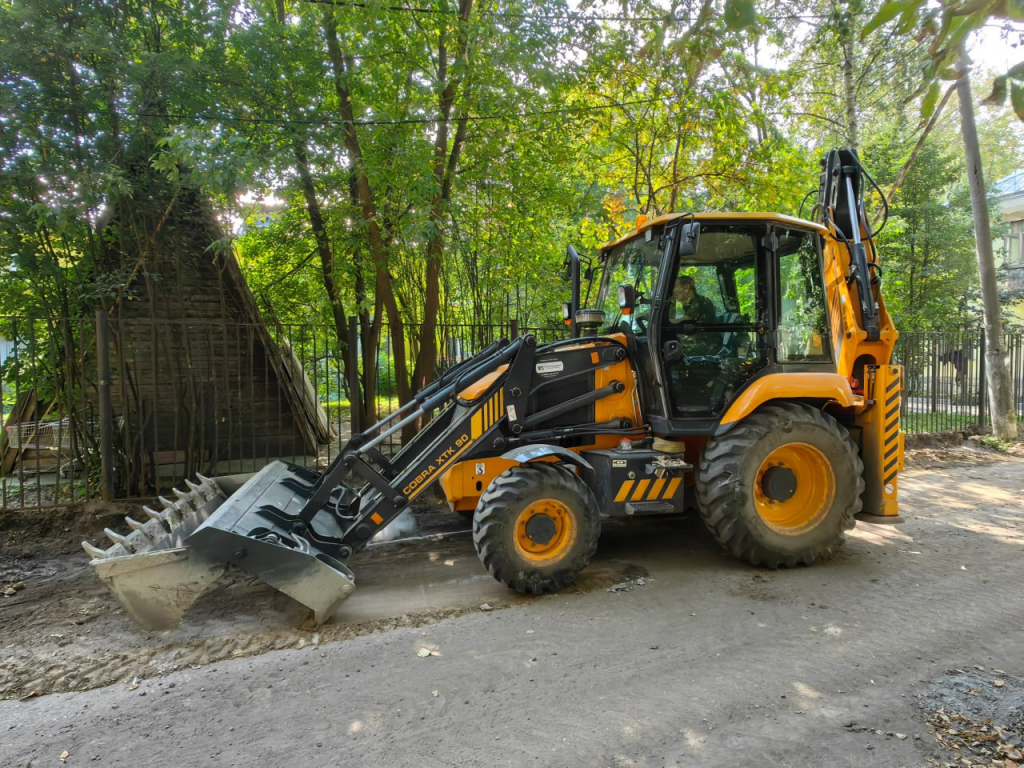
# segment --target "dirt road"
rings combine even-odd
[[[215,592],[173,633],[145,633],[134,628],[83,568],[80,555],[2,563],[1,582],[21,568],[27,589],[0,603],[0,718],[0,766],[25,766],[66,765],[255,766],[859,766],[1014,765],[1024,720],[1024,459],[965,456],[946,466],[909,470],[903,477],[904,527],[857,527],[836,559],[812,568],[772,571],[754,569],[724,556],[696,520],[652,520],[608,528],[596,559],[577,590],[534,600],[511,595],[482,571],[466,538],[368,556],[354,566],[361,587],[325,628],[291,628],[301,617],[287,600],[240,577]],[[936,741],[932,719],[944,744],[954,743],[961,711],[977,730],[987,718],[1003,727],[952,752]]]

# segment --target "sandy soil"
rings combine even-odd
[[[1024,461],[1016,447],[1004,455],[968,445],[921,448],[912,454],[902,482],[904,527],[859,526],[836,557],[820,566],[772,572],[750,568],[723,555],[696,520],[651,520],[607,527],[597,558],[573,591],[540,599],[521,598],[493,581],[477,562],[467,537],[374,549],[352,562],[361,586],[330,623],[314,629],[294,602],[236,573],[203,598],[174,632],[144,633],[127,618],[93,575],[77,545],[127,510],[102,504],[41,518],[0,518],[0,585],[25,584],[13,597],[0,597],[0,698],[0,765],[55,764],[67,749],[67,764],[292,765],[834,765],[1018,765],[1024,721],[1024,551]],[[420,531],[456,532],[467,527],[459,516],[421,509]],[[152,759],[138,760],[139,737]]]
[[[0,599],[0,698],[22,699],[56,692],[82,691],[120,681],[152,677],[221,660],[288,648],[300,648],[405,626],[423,626],[479,608],[481,593],[495,610],[524,599],[492,581],[473,556],[467,558],[468,522],[434,504],[414,510],[414,525],[403,527],[406,535],[445,536],[442,541],[380,543],[359,555],[351,563],[359,578],[359,590],[333,621],[316,628],[304,608],[246,573],[232,571],[194,605],[176,630],[165,632],[142,631],[125,613],[93,573],[79,543],[84,538],[99,541],[103,527],[119,528],[123,515],[132,512],[130,506],[93,502],[88,507],[51,513],[19,513],[7,522],[6,547],[0,555],[0,588],[24,585],[16,594]],[[572,590],[579,593],[601,589],[643,573],[634,565],[608,561],[589,569]],[[474,583],[486,579],[483,591]]]

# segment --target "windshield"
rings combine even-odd
[[[597,308],[604,311],[611,331],[620,330],[643,334],[646,330],[651,311],[651,306],[661,262],[661,235],[664,228],[659,226],[647,230],[642,234],[611,249],[604,263],[602,277],[597,299]],[[618,288],[622,285],[632,285],[636,293],[636,305],[631,315],[623,316],[618,305]]]

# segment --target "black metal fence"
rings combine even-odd
[[[396,339],[386,324],[381,327],[375,351],[365,352],[354,324],[340,340],[335,328],[304,325],[260,325],[192,320],[104,319],[98,318],[51,321],[0,317],[0,372],[4,392],[0,408],[0,501],[2,509],[47,507],[107,496],[126,498],[168,495],[186,477],[254,472],[274,458],[320,469],[328,464],[352,432],[352,392],[363,393],[347,376],[343,362],[345,345],[357,350],[359,377],[373,381],[376,394],[366,417],[376,421],[399,407],[395,347],[401,343],[411,372],[417,352],[418,327],[407,325],[402,339]],[[530,332],[542,343],[567,336],[565,328],[521,328],[514,322],[506,326],[478,324],[444,325],[437,328],[434,376],[499,339]],[[400,435],[382,449],[397,449]],[[109,364],[104,367],[102,351],[109,353]]]
[[[893,362],[904,367],[904,394],[901,417],[903,431],[910,433],[932,433],[989,426],[986,377],[985,342],[982,332],[930,332],[902,332],[895,348]],[[1014,399],[1018,419],[1024,414],[1024,332],[1007,333],[1008,361],[1013,385]]]
[[[104,489],[114,488],[119,498],[165,495],[185,477],[253,472],[276,457],[319,469],[332,459],[353,430],[352,386],[342,365],[342,344],[333,328],[190,321],[113,320],[105,325],[92,318],[50,321],[0,317],[0,371],[4,390],[0,411],[0,501],[3,509],[47,507],[102,497]],[[963,430],[987,424],[984,341],[978,332],[907,332],[898,341],[893,361],[905,367],[904,430],[911,433]],[[367,416],[381,418],[399,406],[394,364],[396,345],[401,343],[412,368],[417,327],[407,328],[403,339],[395,339],[383,325],[376,354],[365,354],[352,327],[344,340],[359,351],[359,375],[376,381],[376,396]],[[438,327],[436,374],[499,339],[530,331],[542,342],[566,337],[566,329],[467,324]],[[1007,336],[1018,416],[1024,414],[1024,334]],[[103,367],[99,350],[110,352],[110,366]],[[104,463],[113,476],[103,477]],[[105,404],[110,416],[100,417]]]

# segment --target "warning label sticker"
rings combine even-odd
[[[563,361],[554,359],[552,360],[546,360],[537,362],[535,368],[537,374],[546,377],[550,377],[562,371],[564,367]]]

